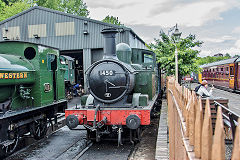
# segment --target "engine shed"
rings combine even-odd
[[[102,29],[112,27],[117,28],[118,32],[116,36],[116,44],[121,43],[126,43],[132,48],[146,49],[145,43],[132,29],[127,27],[114,25],[91,19],[83,17],[72,15],[46,8],[35,6],[3,21],[0,24],[0,41],[17,40],[36,43],[53,47],[59,49],[61,55],[66,55],[71,57],[75,59],[75,82],[84,85],[84,88],[86,88],[85,83],[86,80],[84,76],[84,73],[91,64],[102,58],[103,54],[103,38],[101,34]]]

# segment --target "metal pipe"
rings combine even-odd
[[[176,82],[178,82],[178,56],[177,45],[175,44],[176,45],[175,54],[175,72]]]

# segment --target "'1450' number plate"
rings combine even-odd
[[[101,70],[100,72],[99,70],[99,75],[102,76],[114,76],[115,75],[115,71],[113,70]]]

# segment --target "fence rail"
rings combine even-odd
[[[211,113],[210,100],[207,98],[205,102],[205,107],[201,106],[203,105],[201,97],[197,97],[194,91],[189,90],[183,86],[181,86],[175,81],[173,77],[168,77],[167,82],[168,115],[169,137],[169,159],[191,159],[201,159],[206,160],[210,159],[215,160],[221,160],[225,159],[225,140],[230,127],[234,128],[232,131],[233,135],[235,135],[233,149],[231,157],[232,160],[240,159],[240,125],[236,126],[240,123],[240,118],[229,110],[229,109],[218,102],[214,100],[214,105],[217,106],[217,112],[214,119]],[[215,121],[213,127],[212,123],[213,119]]]

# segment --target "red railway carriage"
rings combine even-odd
[[[203,79],[207,80],[209,84],[210,84],[224,88],[227,88],[233,90],[240,90],[240,58],[230,58],[232,59],[228,59],[212,63],[207,64],[200,66],[203,69],[202,74],[202,79]]]

